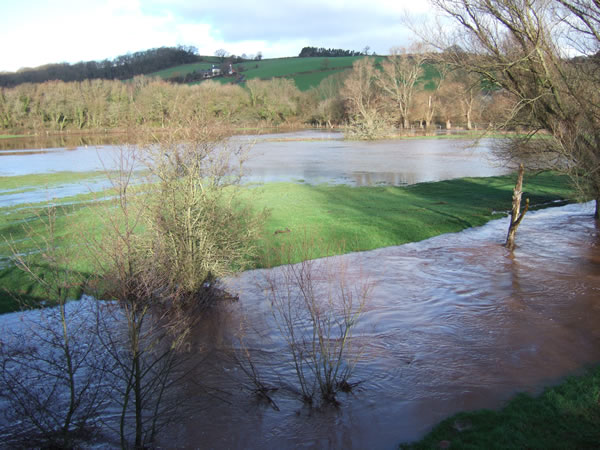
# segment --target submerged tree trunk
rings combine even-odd
[[[508,249],[513,250],[515,247],[515,240],[517,229],[526,213],[529,206],[529,199],[526,199],[526,205],[522,212],[520,210],[522,194],[522,189],[524,170],[524,165],[520,163],[517,181],[514,190],[513,190],[511,218],[507,238],[505,245]]]

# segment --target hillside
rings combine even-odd
[[[237,74],[237,77],[217,77],[212,79],[222,83],[238,83],[240,79],[244,81],[256,78],[266,80],[276,77],[290,78],[294,81],[299,90],[304,91],[317,86],[324,79],[329,76],[352,68],[353,63],[365,56],[346,56],[342,57],[289,57],[247,61],[231,64]],[[210,69],[214,63],[217,66],[221,64],[219,58],[202,56],[203,62],[179,65],[163,70],[148,74],[148,76],[154,76],[173,81],[177,77],[184,77],[185,75]],[[422,79],[425,83],[425,90],[433,89],[435,85],[431,80],[440,77],[434,65],[425,63]],[[200,84],[202,80],[189,83],[190,84]],[[376,60],[380,61],[383,57],[377,55]]]
[[[347,57],[292,57],[256,60],[252,60],[231,64],[236,72],[246,80],[257,78],[264,79],[270,79],[274,77],[284,77],[293,79],[300,90],[306,90],[319,84],[323,79],[332,74],[351,68],[353,63],[363,56],[349,56]],[[212,62],[205,62],[210,58],[202,57],[204,61],[200,63],[183,64],[148,74],[148,76],[158,76],[168,80],[178,76],[184,76],[191,73],[210,69],[213,64],[219,64],[218,58],[212,58]],[[225,83],[233,82],[232,78],[216,78],[215,80]],[[202,82],[198,81],[192,84]]]

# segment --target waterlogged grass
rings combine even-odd
[[[438,425],[422,440],[416,443],[400,445],[401,449],[430,449],[449,448],[472,449],[548,449],[553,448],[576,449],[585,449],[598,448],[600,440],[600,366],[581,376],[568,378],[558,386],[547,389],[543,394],[535,398],[525,394],[520,394],[499,411],[483,410],[458,414],[445,420]]]
[[[29,137],[26,135],[17,135],[12,134],[8,135],[0,135],[0,139],[11,139],[16,138]]]
[[[407,187],[359,187],[281,183],[242,188],[242,199],[258,211],[267,208],[270,212],[259,247],[261,255],[254,264],[258,267],[267,267],[308,257],[313,258],[340,253],[367,250],[421,240],[444,233],[458,231],[483,224],[492,219],[501,217],[497,212],[506,213],[510,208],[514,176],[486,178],[469,178],[433,183],[425,183]],[[0,208],[0,287],[4,292],[0,294],[0,313],[14,310],[17,306],[11,294],[19,294],[31,300],[42,300],[39,289],[8,260],[11,254],[7,241],[15,241],[18,251],[26,254],[36,249],[22,226],[29,225],[34,233],[45,233],[42,222],[45,212],[42,204],[36,206]],[[107,212],[99,208],[95,195],[88,194],[58,200],[56,229],[57,241],[60,245],[73,246],[81,245],[82,237],[98,235],[101,231],[101,217]],[[568,198],[570,194],[566,178],[546,173],[525,180],[525,193],[534,208],[561,199]],[[73,262],[75,269],[83,274],[92,270],[84,257],[85,252],[76,250]],[[281,247],[289,249],[282,258]]]
[[[52,186],[64,184],[69,184],[101,178],[106,178],[106,173],[101,171],[95,172],[70,172],[63,172],[17,176],[0,176],[0,195],[3,191],[28,190],[34,188],[40,188],[46,186]]]

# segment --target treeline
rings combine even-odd
[[[330,49],[311,47],[304,47],[298,56],[301,57],[334,57],[355,56],[359,56],[363,54],[357,51],[338,49]]]
[[[202,61],[202,57],[198,56],[196,47],[188,46],[180,46],[176,47],[161,47],[119,56],[113,59],[108,59],[101,61],[95,61],[81,62],[74,64],[63,63],[46,65],[35,68],[28,68],[12,73],[0,73],[0,86],[9,87],[25,83],[41,83],[53,80],[58,80],[67,82],[74,81],[82,81],[92,79],[128,79],[138,75],[150,73],[178,65]]]
[[[256,123],[260,121],[277,124],[301,121],[306,115],[303,111],[302,93],[297,89],[293,81],[288,79],[274,79],[269,81],[249,80],[245,88],[238,85],[223,85],[218,82],[209,80],[197,85],[185,85],[170,83],[161,79],[138,76],[130,82],[97,79],[80,82],[51,81],[39,84],[24,84],[11,88],[0,88],[0,129],[30,132],[112,129],[123,129],[142,125],[164,127],[188,123],[191,118],[223,120],[235,124]]]
[[[290,78],[275,78],[269,81],[252,79],[242,84],[223,84],[208,79],[196,85],[178,84],[156,78],[138,76],[129,81],[95,79],[78,82],[50,81],[36,84],[28,83],[9,88],[0,88],[0,129],[12,132],[32,132],[111,129],[122,129],[144,125],[163,127],[185,124],[191,118],[226,121],[234,125],[284,125],[343,126],[352,137],[369,139],[391,135],[412,128],[473,128],[478,123],[488,123],[502,120],[504,110],[511,108],[503,93],[486,90],[477,78],[463,72],[445,70],[444,66],[429,61],[426,54],[395,53],[384,59],[363,58],[356,61],[352,69],[331,75],[314,88],[301,92]]]

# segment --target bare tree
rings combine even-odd
[[[513,100],[513,108],[503,128],[528,130],[528,137],[514,139],[511,144],[503,147],[504,154],[518,163],[523,162],[529,167],[545,167],[568,173],[583,195],[596,200],[596,218],[600,217],[600,82],[597,58],[600,12],[597,2],[584,0],[433,0],[434,4],[458,23],[460,29],[452,35],[436,34],[438,49],[445,50],[446,62],[478,74],[492,87],[503,90]],[[576,58],[570,57],[565,50],[570,46],[576,48],[584,54]],[[542,134],[546,139],[532,139],[537,134]]]
[[[397,116],[402,127],[406,129],[410,127],[410,119],[413,97],[416,85],[423,73],[423,64],[427,57],[424,46],[420,44],[414,44],[407,49],[402,47],[395,47],[391,49],[389,57],[381,63],[382,71],[375,71],[375,76],[381,89],[389,98],[393,107],[393,115]]]
[[[68,302],[70,297],[82,283],[81,275],[69,268],[75,248],[68,246],[58,246],[56,234],[56,208],[50,207],[38,216],[44,227],[44,233],[36,232],[30,226],[25,225],[28,236],[33,243],[33,252],[26,256],[22,254],[10,243],[14,263],[31,277],[48,303],[48,308],[24,313],[21,321],[2,330],[0,342],[0,396],[9,406],[3,409],[9,423],[18,425],[5,427],[0,437],[5,444],[50,447],[70,448],[90,437],[97,429],[99,414],[107,404],[109,387],[105,384],[106,366],[102,359],[98,359],[99,343],[94,326],[94,313],[93,304],[89,302]],[[39,267],[45,268],[44,275],[38,272]]]
[[[517,179],[513,192],[512,207],[509,228],[505,245],[508,249],[513,250],[515,247],[515,239],[517,230],[529,207],[529,199],[526,199],[526,204],[523,210],[521,212],[522,188],[523,184],[524,168],[522,163],[519,168]]]
[[[316,391],[324,401],[336,403],[336,396],[339,391],[349,391],[353,386],[348,382],[361,353],[352,351],[352,333],[364,309],[371,292],[372,286],[368,281],[360,277],[356,280],[349,279],[349,270],[338,257],[322,260],[306,260],[300,264],[282,266],[279,270],[266,276],[264,287],[271,303],[273,316],[282,335],[286,342],[299,383],[302,396],[305,402],[312,404]]]
[[[214,54],[221,59],[221,62],[223,62],[228,55],[229,57],[229,52],[224,49],[217,49]]]
[[[363,58],[354,62],[353,69],[344,81],[344,85],[341,91],[342,98],[345,100],[350,121],[348,129],[350,136],[362,139],[373,139],[385,134],[389,131],[388,126],[381,114],[381,97],[378,92],[378,87],[375,81],[375,74],[377,70],[372,58]]]

